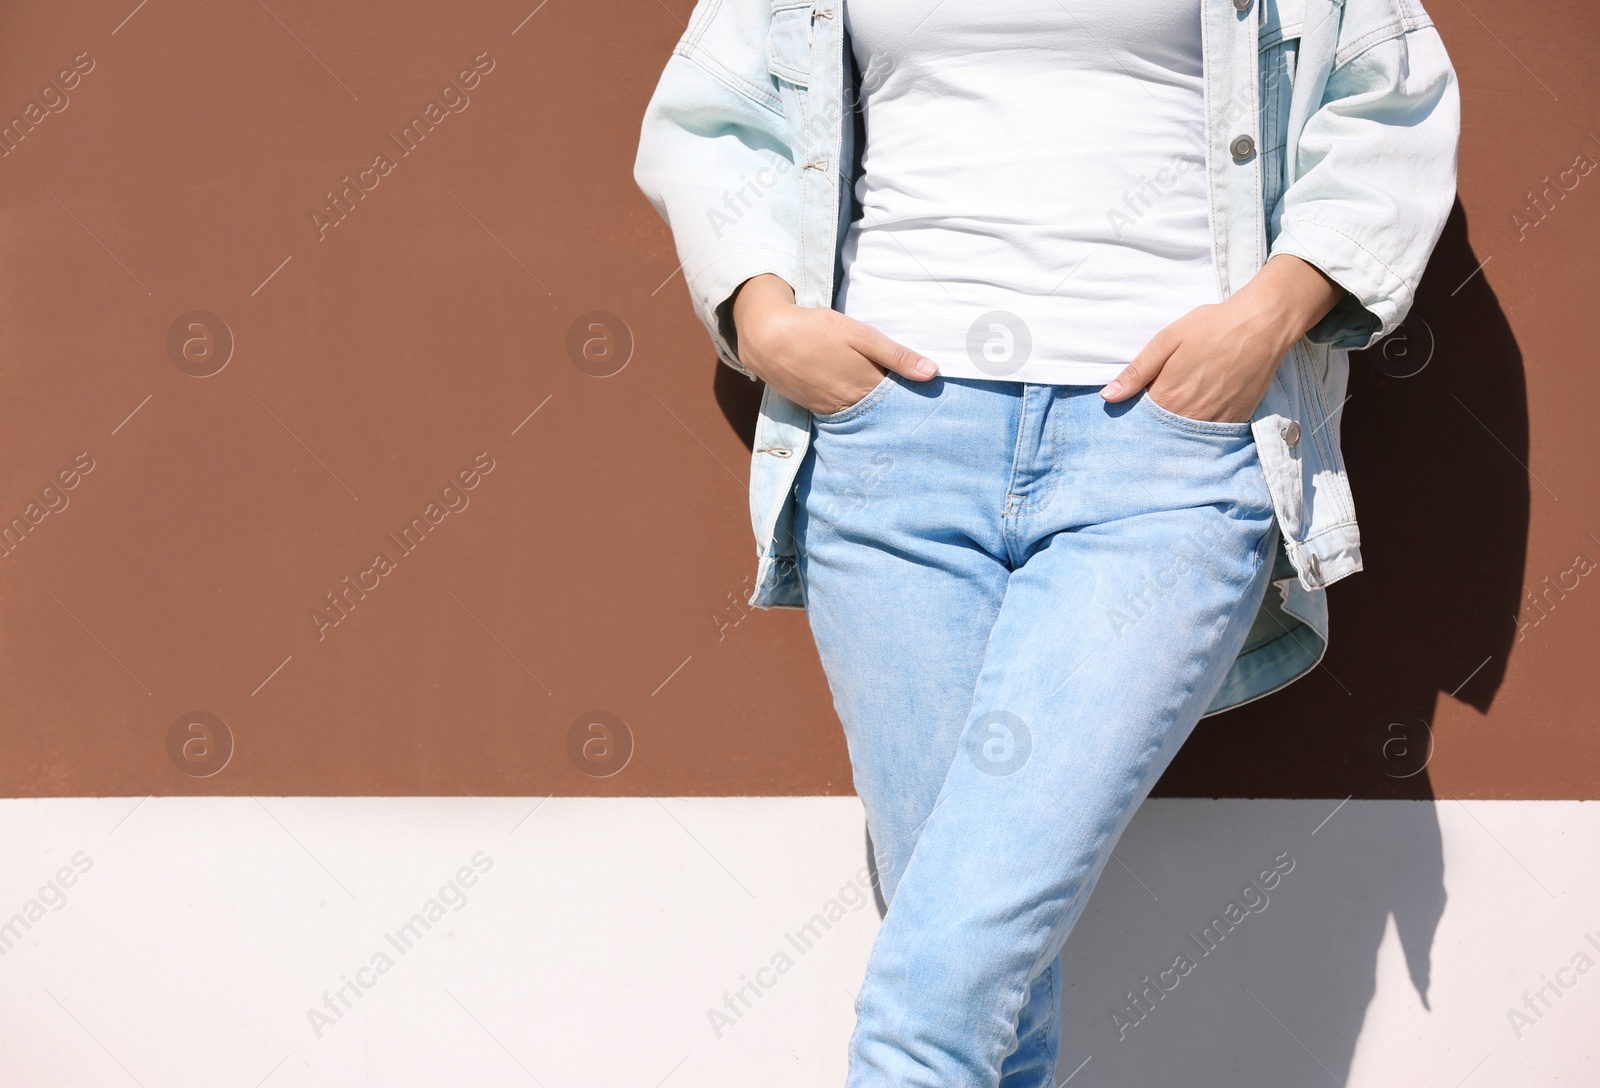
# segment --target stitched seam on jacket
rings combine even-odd
[[[695,271],[692,278],[697,280],[711,270],[735,258],[742,257],[752,253],[769,254],[775,254],[775,250],[759,247],[752,247],[725,254],[702,266]]]
[[[692,14],[690,22],[679,44],[681,46],[695,47],[721,8],[723,0],[708,0],[703,9]]]
[[[1287,147],[1286,135],[1280,135],[1280,129],[1284,127],[1282,115],[1283,95],[1276,92],[1276,84],[1285,78],[1287,70],[1287,54],[1281,42],[1262,54],[1263,65],[1260,70],[1261,76],[1270,76],[1274,88],[1266,94],[1265,101],[1268,117],[1262,135],[1264,144],[1269,138],[1274,142],[1269,146],[1263,146],[1260,153],[1267,155],[1283,150]]]
[[[1296,345],[1298,356],[1296,362],[1304,383],[1314,400],[1321,420],[1312,439],[1320,454],[1324,465],[1347,479],[1343,464],[1329,428],[1332,422],[1321,383],[1312,373],[1309,353],[1302,342]],[[1334,488],[1334,495],[1343,519],[1354,523],[1355,517],[1352,503],[1346,500],[1348,488]]]
[[[809,89],[809,74],[806,88],[794,87],[791,93],[799,96],[799,103],[802,117],[798,148],[790,141],[790,157],[799,169],[798,218],[797,230],[798,246],[796,257],[796,283],[792,285],[797,294],[805,289],[810,276],[806,259],[808,231],[811,217],[808,210],[808,174],[810,150],[809,141],[812,131],[812,96]],[[829,260],[830,272],[836,255],[836,246]],[[826,306],[832,306],[832,297],[821,302]],[[839,168],[835,162],[832,167],[835,172]]]
[[[1434,27],[1431,18],[1410,16],[1399,18],[1372,30],[1350,42],[1342,45],[1337,49],[1330,76],[1376,46],[1401,37],[1412,31]]]
[[[1283,27],[1261,38],[1258,45],[1258,52],[1262,52],[1291,40],[1296,40],[1302,37],[1301,24],[1297,23],[1291,26]]]
[[[1280,238],[1288,234],[1291,227],[1298,225],[1314,226],[1340,235],[1345,238],[1369,257],[1403,287],[1410,291],[1414,290],[1412,285],[1402,276],[1389,266],[1384,261],[1361,244],[1359,240],[1340,229],[1311,219],[1297,219],[1283,225],[1279,234]]]
[[[680,56],[694,64],[713,78],[781,118],[784,118],[781,101],[776,95],[756,85],[725,66],[695,45],[681,45],[674,49],[674,54]]]
[[[1347,520],[1341,521],[1332,526],[1304,539],[1298,546],[1303,549],[1308,549],[1313,543],[1331,535],[1338,534],[1342,535],[1347,534],[1349,530],[1357,528],[1356,521],[1352,517]]]

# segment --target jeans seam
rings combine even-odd
[[[1140,400],[1156,421],[1180,432],[1219,437],[1245,437],[1251,433],[1252,421],[1212,421],[1192,420],[1172,412],[1156,403],[1146,390]]]
[[[1055,390],[1062,387],[1024,384],[1022,398],[1024,409],[1020,420],[1017,450],[1014,454],[1012,471],[1007,484],[1007,504],[1005,515],[1009,517],[1031,517],[1046,510],[1053,496],[1059,471],[1060,444],[1058,432],[1067,413],[1055,410],[1054,417],[1039,428],[1041,443],[1049,442],[1049,467],[1043,475],[1043,484],[1033,492],[1013,502],[1012,486],[1016,481],[1016,475],[1022,444],[1022,424],[1027,418],[1026,408],[1029,388],[1047,388],[1052,391],[1046,398],[1046,413],[1057,407]]]
[[[1012,1028],[1008,1034],[1003,1027],[991,1035],[991,1053],[996,1055],[989,1060],[995,1079],[993,1083],[998,1084],[1003,1074],[1006,1059],[1021,1050],[1021,1039],[1016,1029],[1016,1025],[1027,1005],[1032,987],[1032,980],[1025,980],[1014,992],[1020,995],[1015,1002],[1015,1015],[1012,1019]],[[1008,1043],[1015,1046],[1008,1054],[1006,1048]]]
[[[1049,983],[1049,1010],[1046,1014],[1047,1024],[1054,1020],[1059,1021],[1059,999],[1056,988],[1056,975],[1060,967],[1060,952],[1057,957],[1046,970]],[[1058,1023],[1054,1033],[1047,1029],[1046,1034],[1047,1043],[1046,1066],[1051,1084],[1054,1084],[1054,1072],[1059,1061],[1059,1038],[1060,1028]]]
[[[887,395],[888,388],[893,382],[893,371],[886,371],[878,383],[860,400],[839,412],[824,414],[812,413],[814,421],[820,424],[829,425],[848,422],[867,412]]]
[[[1014,506],[1013,499],[1013,486],[1017,481],[1017,474],[1020,461],[1028,414],[1027,386],[1023,384],[1018,400],[1018,410],[1016,420],[1017,431],[1011,461],[1005,485],[1002,519],[1012,516]]]

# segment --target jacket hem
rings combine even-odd
[[[1272,584],[1279,592],[1279,601],[1276,607],[1264,601],[1261,611],[1272,616],[1282,629],[1275,636],[1242,650],[1233,663],[1221,689],[1201,717],[1207,717],[1240,707],[1280,691],[1309,674],[1321,663],[1328,645],[1328,632],[1321,626],[1325,622],[1326,594],[1321,588],[1302,595],[1294,577],[1275,579]],[[1302,610],[1296,607],[1298,597],[1311,606]],[[1290,625],[1277,617],[1280,612],[1290,620]]]

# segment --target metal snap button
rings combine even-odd
[[[1230,144],[1230,151],[1234,159],[1241,162],[1249,158],[1255,150],[1255,143],[1252,137],[1246,133],[1236,137]]]
[[[1293,448],[1298,445],[1301,435],[1301,428],[1297,421],[1290,420],[1284,425],[1281,432],[1283,439],[1288,447]]]
[[[1243,12],[1248,10],[1251,6],[1252,0],[1233,0],[1233,5],[1237,11]]]

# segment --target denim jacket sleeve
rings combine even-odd
[[[699,0],[647,106],[633,172],[636,183],[670,226],[695,312],[705,326],[721,361],[748,375],[739,358],[729,299],[740,284],[754,275],[771,271],[794,285],[798,260],[799,172],[791,152],[783,105],[768,62],[772,6],[765,0]]]
[[[1307,336],[1313,341],[1347,349],[1365,348],[1393,331],[1409,312],[1423,270],[1454,202],[1460,115],[1457,78],[1439,35],[1416,0],[1343,0],[1332,70],[1303,121],[1289,183],[1270,217],[1271,254],[1290,253],[1314,264],[1349,293]]]

